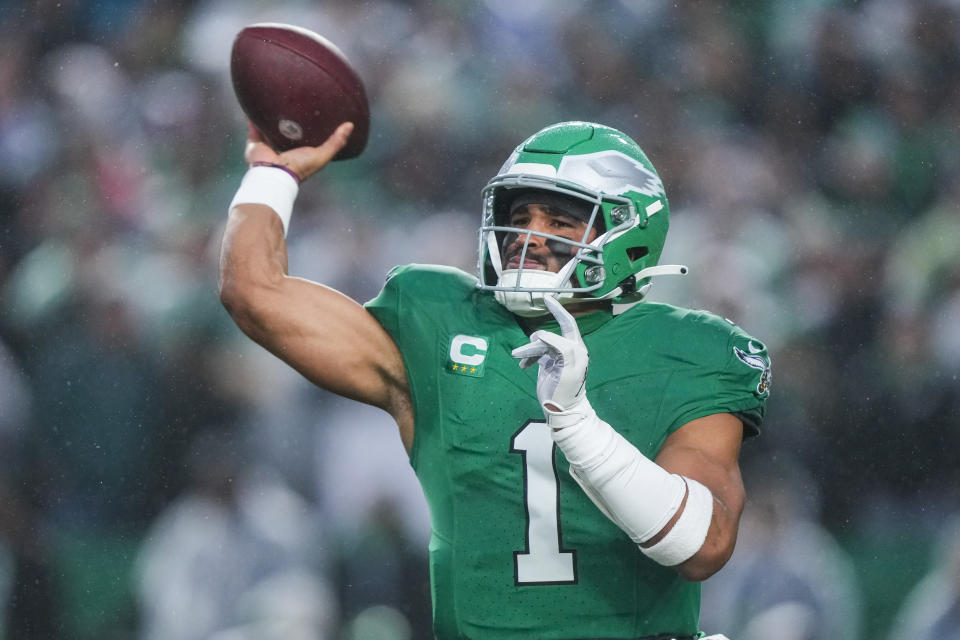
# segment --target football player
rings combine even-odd
[[[660,177],[640,147],[622,132],[594,123],[568,122],[546,127],[520,144],[484,190],[476,277],[449,267],[413,265],[394,268],[378,297],[362,305],[329,288],[288,275],[284,240],[299,182],[319,170],[345,144],[352,126],[345,122],[323,145],[276,154],[253,133],[245,151],[250,167],[232,203],[222,249],[220,294],[224,304],[245,333],[325,389],[385,409],[394,419],[431,511],[430,561],[435,635],[439,639],[699,638],[699,583],[721,568],[732,554],[745,495],[738,462],[741,441],[761,425],[770,384],[770,361],[763,343],[713,314],[643,300],[654,276],[683,273],[684,267],[658,264],[668,227],[669,206]]]

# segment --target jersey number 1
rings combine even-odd
[[[530,420],[511,439],[511,452],[521,455],[523,459],[523,482],[526,517],[526,550],[514,552],[514,575],[516,585],[574,584],[577,580],[576,567],[576,551],[562,549],[561,538],[559,481],[555,460],[555,445],[546,422],[542,420]]]

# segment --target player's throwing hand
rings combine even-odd
[[[267,144],[260,133],[252,123],[248,123],[248,136],[244,157],[248,164],[262,163],[284,167],[297,176],[298,181],[304,180],[324,167],[346,144],[354,128],[353,123],[345,122],[340,125],[323,144],[315,147],[299,147],[278,153]]]

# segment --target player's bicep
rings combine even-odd
[[[368,311],[355,301],[333,289],[301,278],[285,277],[280,281],[260,289],[251,303],[251,319],[240,325],[248,335],[319,386],[338,394],[383,408],[396,417],[408,392],[406,376],[402,358],[392,338]]]
[[[742,488],[739,469],[739,456],[743,433],[743,425],[739,418],[729,413],[719,413],[692,420],[673,432],[666,440],[656,458],[657,463],[669,471],[694,478],[720,494],[735,493]]]

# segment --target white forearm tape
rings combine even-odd
[[[674,566],[680,564],[696,554],[704,544],[712,518],[713,508],[713,496],[709,489],[692,478],[683,477],[688,487],[686,504],[679,518],[667,534],[655,544],[646,548],[641,547],[641,551],[650,558],[665,566]]]
[[[674,566],[692,557],[703,545],[712,515],[712,496],[709,490],[698,482],[667,471],[646,457],[634,446],[608,424],[597,417],[590,404],[585,402],[573,410],[559,413],[546,411],[548,425],[552,427],[553,438],[570,463],[570,473],[597,507],[639,546],[658,534],[671,520],[687,495],[687,502],[680,517],[664,538],[651,547],[641,549],[648,557],[665,566]]]
[[[270,207],[280,218],[286,235],[292,215],[293,205],[299,190],[299,186],[296,180],[284,170],[276,167],[262,166],[254,166],[247,171],[242,180],[241,184],[230,205],[230,209],[239,204],[261,204]]]

